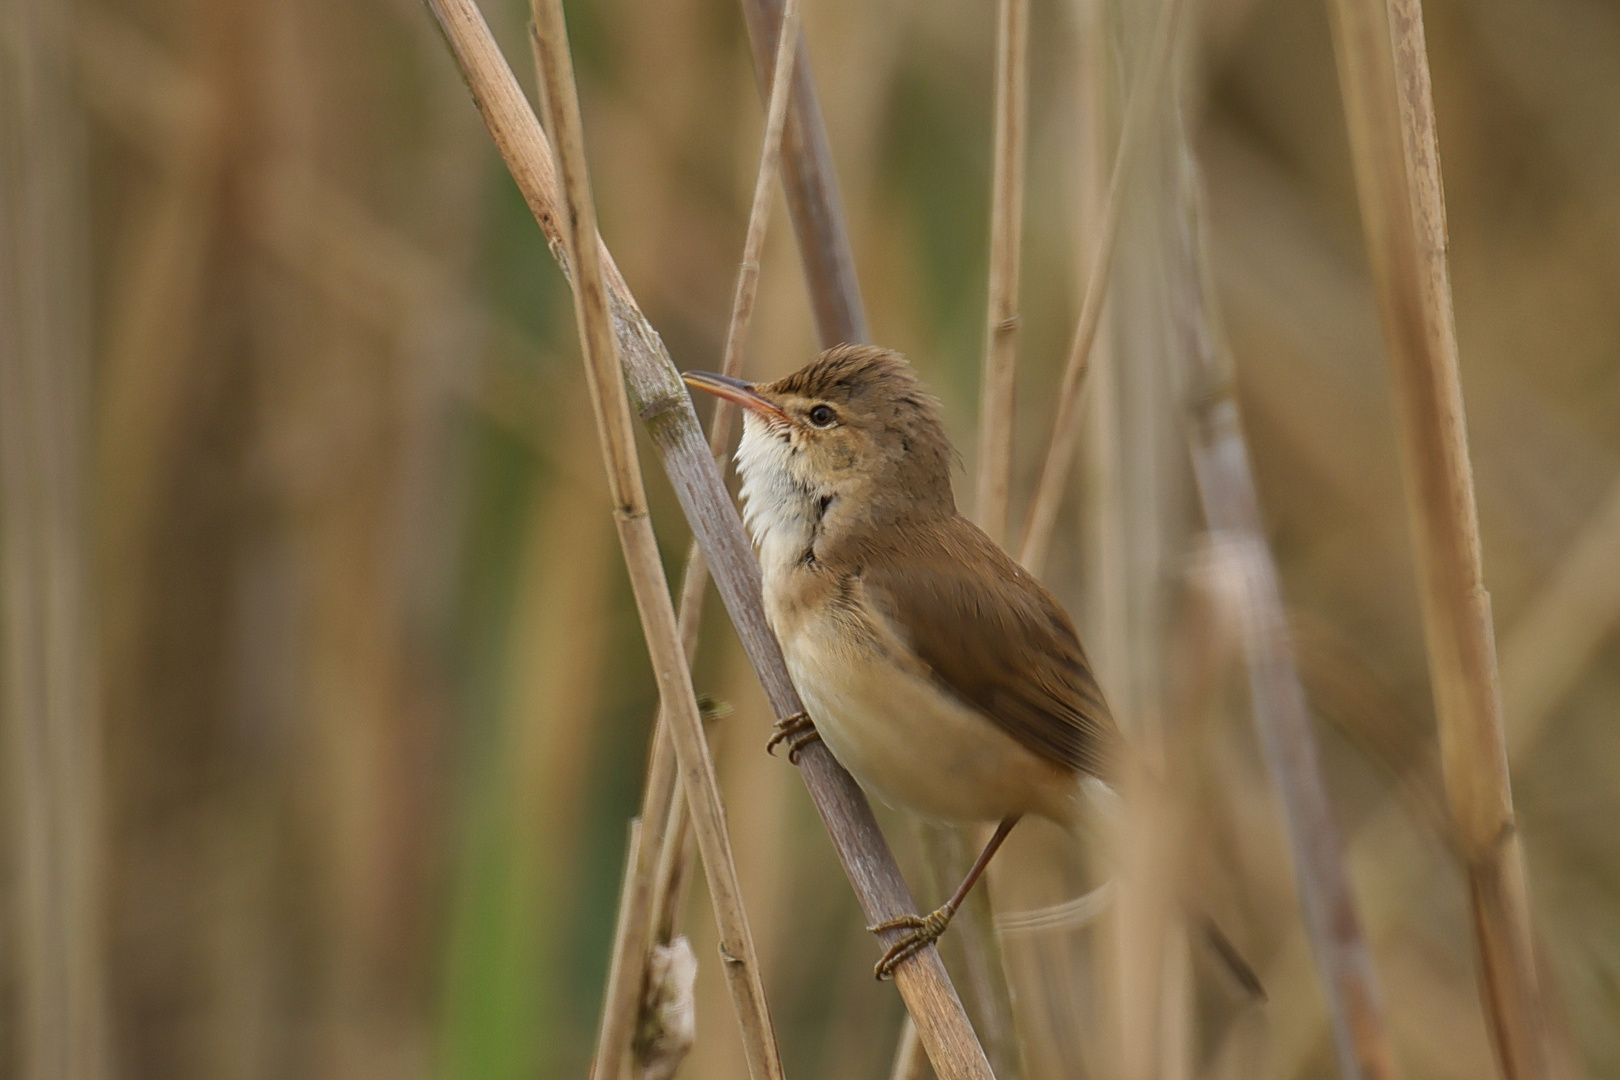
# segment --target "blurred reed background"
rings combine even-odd
[[[479,122],[428,13],[412,1],[9,0],[0,11],[0,321],[5,767],[0,839],[0,1078],[583,1077],[592,1050],[625,845],[656,707],[654,684],[615,542],[566,286]],[[1256,1005],[1195,945],[1163,957],[1179,1001],[1136,1051],[1111,1035],[1131,1006],[1105,987],[1106,932],[1020,929],[1004,937],[1024,1077],[1316,1077],[1336,1069],[1278,811],[1256,744],[1220,557],[1206,545],[1185,442],[1187,389],[1174,354],[1174,215],[1185,138],[1207,191],[1208,267],[1327,777],[1386,1005],[1398,1074],[1408,1079],[1492,1075],[1462,874],[1447,823],[1390,394],[1324,5],[1277,0],[1200,0],[1175,94],[1127,191],[1112,291],[1090,377],[1084,448],[1044,573],[1079,622],[1117,712],[1162,759],[1187,882],[1260,971],[1271,1001]],[[1620,293],[1620,6],[1595,0],[1429,0],[1425,11],[1448,205],[1457,335],[1555,1077],[1620,1075]],[[944,402],[969,499],[988,275],[994,4],[816,0],[803,13],[875,340],[908,353]],[[680,366],[717,368],[763,123],[742,17],[733,0],[577,0],[568,8],[602,231]],[[789,1077],[886,1077],[903,1014],[797,776],[761,751],[769,715],[748,663],[712,599],[695,682],[735,709],[713,729],[739,867]],[[1028,503],[1081,293],[1129,75],[1146,55],[1156,7],[1120,0],[1034,3],[1013,521]],[[801,365],[817,347],[791,232],[779,208],[766,249],[747,374],[771,378]],[[696,1045],[681,1075],[712,1080],[747,1076],[699,876],[686,920],[699,960]],[[1089,882],[1051,833],[1016,833],[993,885],[1005,911],[1074,898]],[[648,462],[654,523],[673,579],[689,535],[655,463]],[[521,79],[532,86],[522,3],[484,8]],[[937,901],[909,821],[882,815],[920,900]]]

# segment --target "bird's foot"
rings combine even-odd
[[[807,713],[801,712],[777,721],[774,727],[774,733],[766,745],[767,752],[774,754],[776,746],[785,742],[788,747],[788,759],[790,763],[797,764],[798,753],[807,745],[819,740],[820,736]]]
[[[911,931],[891,944],[874,967],[875,977],[880,981],[892,978],[894,969],[902,962],[938,940],[943,934],[954,916],[954,909],[948,906],[939,908],[926,916],[908,914],[868,927],[869,931],[876,934],[902,929]]]

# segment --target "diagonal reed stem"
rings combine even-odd
[[[791,717],[803,709],[764,615],[758,563],[697,420],[691,401],[660,339],[640,311],[611,257],[603,250],[602,268],[630,404],[642,419],[694,533],[698,536],[716,585],[777,717]],[[568,264],[559,220],[560,204],[550,152],[541,129],[472,0],[429,0],[429,5],[502,157],[560,262]],[[868,921],[879,922],[915,911],[915,905],[866,800],[856,783],[821,744],[810,744],[799,756],[800,771]],[[990,1070],[935,948],[929,947],[898,968],[895,981],[941,1080],[990,1077]],[[899,935],[892,931],[879,943],[886,947]]]
[[[740,375],[759,279],[761,256],[770,216],[771,196],[778,176],[783,133],[800,24],[798,0],[787,0],[780,32],[762,147],[724,348],[722,373],[735,378]],[[652,904],[653,934],[659,941],[667,940],[673,930],[684,895],[683,882],[689,878],[689,832],[686,806],[678,801],[668,811],[668,821],[661,843]],[[695,655],[708,576],[700,545],[694,539],[684,569],[678,621],[689,666]],[[718,398],[710,424],[709,447],[718,462],[725,452],[736,413],[735,403]],[[670,757],[655,747],[652,760],[654,768]],[[657,739],[667,740],[666,723],[661,714]]]
[[[1418,0],[1335,0],[1329,5],[1366,242],[1391,368],[1408,504],[1412,519],[1444,781],[1460,847],[1468,867],[1483,1005],[1502,1075],[1513,1080],[1537,1080],[1547,1073],[1546,1041],[1532,947],[1527,896],[1509,780],[1489,597],[1483,586],[1478,518],[1467,446],[1447,257],[1445,214],[1421,6]]]
[[[1184,153],[1181,171],[1182,203],[1179,302],[1175,306],[1182,357],[1190,377],[1188,438],[1198,491],[1208,523],[1234,572],[1255,725],[1284,819],[1308,935],[1314,952],[1344,1080],[1391,1080],[1395,1075],[1375,974],[1348,876],[1344,842],[1330,805],[1311,728],[1309,706],[1291,643],[1275,562],[1266,543],[1256,487],[1239,415],[1229,360],[1216,336],[1211,310],[1212,291],[1206,280],[1201,192],[1190,153]]]
[[[1124,183],[1148,135],[1178,42],[1178,29],[1187,0],[1164,0],[1146,62],[1133,79],[1102,218],[1102,232],[1092,256],[1080,316],[1058,392],[1053,428],[1026,520],[1019,560],[1031,573],[1041,574],[1080,435],[1081,397],[1091,353],[1107,295],[1122,208]]]
[[[742,900],[718,786],[647,507],[609,306],[584,147],[582,126],[561,0],[534,0],[532,5],[542,98],[557,147],[568,226],[563,233],[571,268],[575,314],[621,542],[709,886],[729,985],[742,1030],[750,1074],[756,1080],[779,1080],[783,1075],[754,945]],[[644,914],[626,919],[610,976],[594,1072],[595,1080],[616,1080],[622,1074],[640,998],[647,926]],[[645,877],[653,861],[645,851],[651,844],[635,843],[636,875]]]

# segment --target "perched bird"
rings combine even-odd
[[[871,929],[908,929],[878,963],[878,977],[939,936],[1007,834],[1024,814],[1041,815],[1075,832],[1084,813],[1083,778],[1107,779],[1119,749],[1119,734],[1071,621],[1047,590],[956,509],[951,476],[952,452],[935,401],[900,354],[870,346],[839,346],[781,380],[757,385],[710,373],[687,372],[686,383],[744,406],[744,432],[736,455],[746,522],[762,561],[765,609],[808,714],[783,722],[772,742],[790,741],[790,753],[818,735],[865,789],[885,802],[949,824],[999,822],[997,831],[958,890],[944,906],[926,917],[908,916]]]

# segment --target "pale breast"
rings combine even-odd
[[[955,823],[996,821],[1017,814],[1033,813],[1068,825],[1073,817],[1076,787],[1073,775],[1034,754],[979,713],[936,684],[913,656],[895,654],[897,645],[882,627],[862,617],[859,603],[841,605],[789,603],[783,581],[767,582],[767,597],[793,681],[828,748],[868,791],[891,806],[907,808],[928,818]]]

